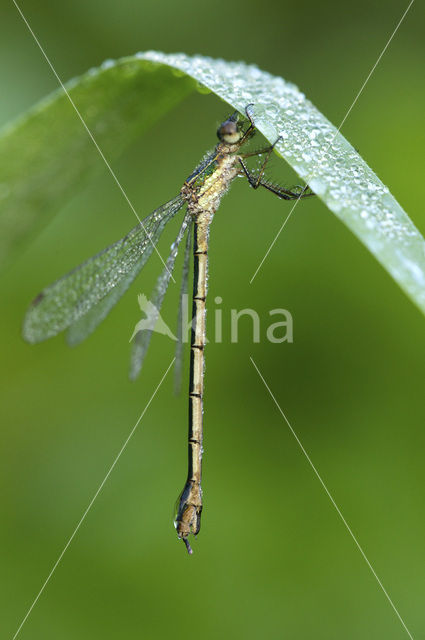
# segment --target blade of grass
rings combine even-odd
[[[425,313],[425,241],[405,212],[372,170],[349,143],[293,84],[242,62],[234,63],[198,56],[147,52],[107,63],[68,83],[67,88],[107,158],[117,157],[131,141],[195,88],[206,92],[211,91],[243,114],[247,104],[254,103],[253,113],[256,126],[272,144],[280,136],[276,150],[313,189],[323,201],[358,237],[420,309]],[[83,186],[93,172],[102,166],[101,160],[63,92],[58,91],[0,134],[0,255],[5,259],[22,246],[58,209],[66,198]]]

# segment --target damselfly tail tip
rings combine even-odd
[[[186,547],[188,554],[191,555],[193,554],[193,551],[187,538],[182,538],[183,541]]]

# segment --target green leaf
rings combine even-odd
[[[246,63],[232,63],[203,57],[146,52],[107,64],[70,83],[67,88],[108,160],[122,151],[127,143],[196,87],[200,90],[213,92],[243,114],[247,104],[254,103],[253,116],[257,127],[272,144],[280,136],[276,149],[327,205],[359,238],[421,310],[425,313],[425,241],[407,215],[375,174],[348,142],[294,85]],[[11,250],[59,207],[67,195],[75,191],[100,162],[93,144],[62,92],[57,92],[9,130],[5,131],[0,139],[0,203],[1,250]]]

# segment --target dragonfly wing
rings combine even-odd
[[[137,264],[133,270],[98,303],[69,327],[67,333],[66,339],[70,346],[76,346],[92,333],[107,315],[127,290],[149,257],[151,252],[145,251],[143,254],[143,260],[142,264]]]
[[[165,225],[180,209],[185,204],[183,199],[179,194],[177,197],[158,208],[135,227],[123,238],[86,261],[42,291],[33,302],[28,310],[24,320],[23,335],[28,342],[37,343],[54,336],[72,325],[91,312],[87,324],[88,329],[85,336],[103,319],[134,279],[149,257]],[[75,336],[84,334],[82,323],[79,332],[76,328]],[[93,309],[100,304],[98,312]],[[116,295],[111,294],[116,289]]]
[[[184,305],[187,304],[188,282],[189,269],[190,265],[191,243],[192,238],[191,229],[192,226],[190,221],[188,232],[184,256],[180,294],[178,315],[177,332],[177,339],[175,355],[175,365],[174,369],[175,373],[175,393],[178,394],[181,392],[182,373],[183,365],[183,330],[187,329],[183,327],[184,317]]]
[[[150,299],[150,311],[147,326],[136,334],[132,344],[132,348],[130,360],[130,377],[133,381],[140,372],[146,352],[148,348],[153,330],[158,319],[160,311],[176,260],[179,246],[188,226],[192,219],[190,214],[186,213],[176,240],[171,247],[171,251],[164,268],[158,279]]]

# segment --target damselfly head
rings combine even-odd
[[[239,116],[238,112],[236,112],[221,124],[217,131],[217,135],[220,141],[229,144],[235,144],[240,141],[243,135],[241,124],[237,121],[239,120]]]

